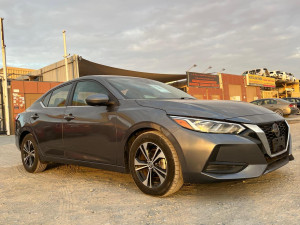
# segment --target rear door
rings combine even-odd
[[[57,88],[47,94],[40,103],[40,108],[35,108],[32,112],[31,119],[34,132],[41,149],[42,154],[49,156],[62,157],[64,156],[64,152],[62,140],[62,124],[65,113],[67,99],[71,89],[72,85],[71,83],[61,86]]]
[[[108,90],[97,81],[89,80],[84,80],[77,83],[70,102],[65,113],[66,118],[63,125],[63,138],[65,150],[65,155],[67,158],[85,161],[96,162],[106,164],[116,164],[116,142],[115,111],[118,106],[90,106],[86,104],[85,99],[89,96],[95,94],[105,94],[112,98],[112,97]]]

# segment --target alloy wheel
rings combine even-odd
[[[154,188],[158,187],[163,184],[167,176],[167,160],[165,155],[162,149],[157,145],[151,142],[146,142],[141,144],[135,154],[134,163],[135,171],[139,179],[146,187],[150,188]]]
[[[23,148],[23,153],[24,151],[23,158],[24,164],[29,167],[32,167],[34,163],[35,157],[35,149],[33,143],[29,140],[27,140],[24,145]]]

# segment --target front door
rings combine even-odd
[[[109,164],[116,164],[116,141],[115,112],[115,106],[90,106],[86,104],[85,99],[89,96],[95,94],[103,94],[110,95],[105,87],[95,81],[87,80],[85,81],[79,81],[76,85],[70,106],[67,107],[65,115],[66,116],[65,121],[63,124],[63,139],[65,151],[65,157],[72,159]]]

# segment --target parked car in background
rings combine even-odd
[[[276,70],[269,72],[270,76],[270,77],[278,79],[282,79],[282,76],[280,76],[281,71],[277,70]]]
[[[283,99],[292,103],[293,103],[297,104],[297,108],[298,108],[297,114],[300,114],[300,98],[297,98],[289,97],[287,98],[283,98]]]
[[[261,68],[259,69],[255,69],[255,74],[258,75],[268,77],[270,76],[269,71],[268,72],[267,68]]]
[[[288,73],[289,77],[290,77],[290,81],[295,82],[296,80],[295,76],[291,73]]]
[[[167,196],[179,190],[184,183],[213,182],[213,181],[254,178],[278,169],[293,160],[290,130],[288,125],[284,118],[269,110],[245,102],[225,101],[201,101],[174,87],[152,80],[134,77],[114,76],[102,76],[85,76],[62,84],[52,89],[46,93],[22,113],[16,117],[16,144],[20,151],[23,165],[26,171],[33,173],[41,172],[46,169],[48,163],[55,162],[93,167],[121,172],[130,173],[138,188],[146,194],[160,196]]]
[[[243,75],[247,75],[250,74],[251,75],[255,75],[255,70],[252,70],[248,71],[243,72],[242,76]]]
[[[249,103],[251,103],[257,105],[262,106],[273,111],[282,116],[287,116],[291,114],[296,114],[297,112],[298,111],[295,103],[292,103],[283,99],[273,98],[268,98],[264,99],[256,100]]]
[[[283,81],[290,81],[291,79],[289,73],[283,72],[280,73]]]

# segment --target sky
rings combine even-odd
[[[38,69],[63,59],[64,53],[62,31],[66,30],[68,54],[77,54],[90,61],[114,67],[144,72],[182,74],[194,64],[198,65],[190,71],[199,72],[219,72],[224,67],[226,73],[241,74],[245,71],[265,67],[269,70],[280,70],[293,73],[296,77],[300,79],[300,0],[294,0],[192,0],[118,0],[62,1],[54,0],[50,1],[32,0],[25,1],[5,0],[0,0],[0,17],[4,17],[4,31],[8,66]],[[0,68],[2,68],[2,57],[1,56]],[[211,65],[211,70],[205,70]]]

